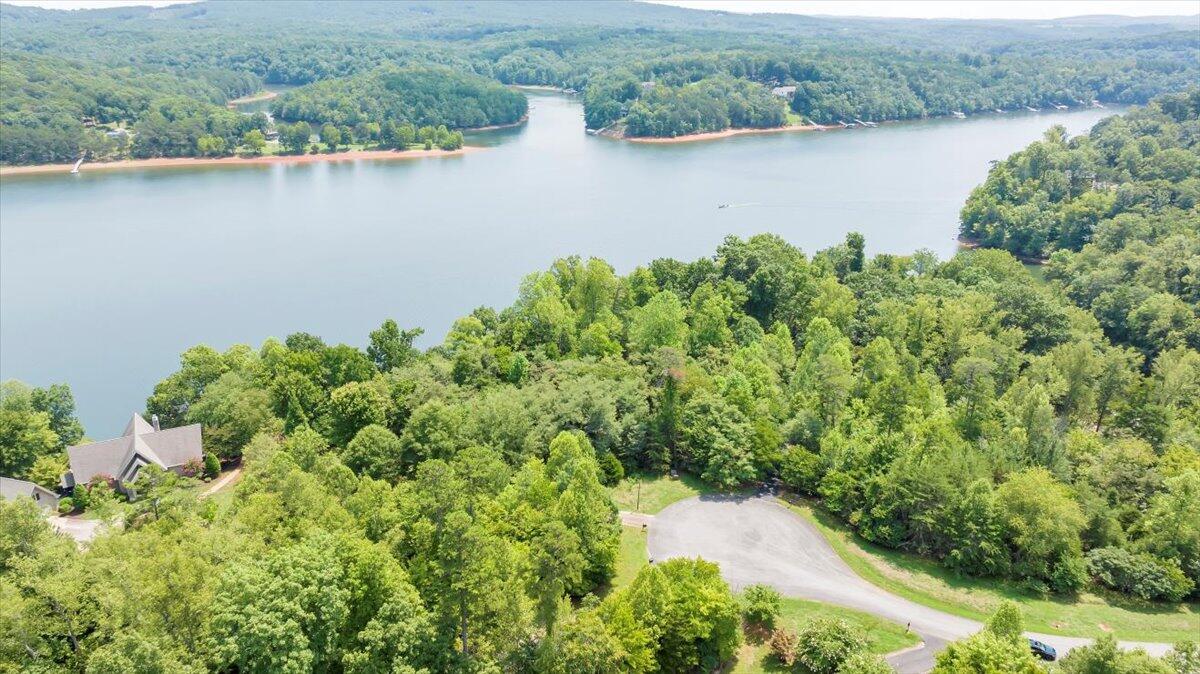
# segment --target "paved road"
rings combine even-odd
[[[641,527],[647,527],[654,522],[654,515],[627,511],[619,511],[621,522],[623,526]]]
[[[651,560],[699,556],[720,564],[723,577],[736,589],[755,583],[769,584],[787,596],[817,600],[861,610],[903,625],[908,623],[924,642],[926,647],[899,654],[888,659],[901,674],[914,674],[931,670],[936,653],[948,642],[968,636],[982,628],[981,623],[925,607],[892,594],[860,578],[837,555],[814,526],[768,496],[744,497],[701,496],[677,502],[656,515],[649,529],[648,552]],[[1087,639],[1029,633],[1033,637],[1054,646],[1061,657],[1071,648],[1091,642]],[[1168,650],[1171,644],[1121,642],[1126,648],[1141,647],[1158,656]]]

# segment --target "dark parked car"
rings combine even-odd
[[[1045,661],[1054,661],[1057,657],[1056,649],[1044,643],[1033,639],[1029,639],[1030,648],[1033,655],[1038,657]]]

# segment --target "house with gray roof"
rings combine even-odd
[[[134,412],[121,437],[99,442],[73,446],[67,449],[70,469],[63,477],[63,486],[69,490],[78,484],[87,484],[97,478],[113,479],[117,489],[126,492],[143,466],[153,464],[170,471],[182,473],[186,465],[203,463],[201,425],[197,424],[162,430],[155,414],[150,424],[139,414]]]
[[[38,506],[57,512],[58,502],[58,497],[54,492],[29,481],[6,477],[0,477],[0,498],[10,500],[22,497],[31,498]]]

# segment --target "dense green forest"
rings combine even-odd
[[[896,119],[1033,106],[1090,104],[1092,99],[1139,104],[1160,93],[1179,90],[1200,78],[1198,34],[1186,17],[1147,19],[1086,18],[1041,22],[974,22],[743,16],[635,3],[450,3],[394,2],[331,3],[279,2],[268,5],[230,2],[69,12],[0,6],[5,31],[0,70],[5,95],[0,106],[0,163],[67,161],[86,151],[97,157],[129,156],[131,149],[105,135],[119,124],[145,135],[140,156],[233,152],[241,139],[226,135],[214,109],[168,127],[158,123],[133,128],[164,98],[182,95],[211,106],[271,84],[313,85],[286,95],[276,108],[284,118],[338,126],[389,121],[456,128],[512,122],[524,114],[523,103],[495,83],[548,85],[583,91],[587,126],[596,130],[621,121],[628,135],[673,135],[738,126],[777,126],[786,122],[782,107],[816,122]],[[772,86],[796,86],[791,101],[769,97]]]
[[[1147,359],[1175,347],[1200,348],[1200,90],[1185,94],[1166,96],[1139,110],[1101,120],[1089,134],[1068,139],[1060,126],[1049,130],[1044,138],[993,166],[985,183],[975,189],[962,210],[962,235],[981,244],[1035,257],[1050,256],[1046,277],[1062,284],[1067,296],[1078,306],[1089,309],[1112,342],[1136,348]]]
[[[647,567],[627,589],[604,593],[616,562],[617,513],[604,487],[630,469],[693,471],[712,483],[731,488],[778,474],[790,489],[817,496],[869,540],[933,556],[964,573],[1022,578],[1032,588],[1069,594],[1093,583],[1148,600],[1175,601],[1194,593],[1200,569],[1199,353],[1180,346],[1149,360],[1106,341],[1097,323],[1052,288],[1034,285],[1023,267],[1006,252],[975,250],[940,263],[930,255],[863,257],[861,237],[810,258],[774,236],[726,240],[714,256],[687,263],[662,258],[621,277],[600,259],[566,258],[524,280],[515,303],[501,312],[481,308],[457,322],[441,345],[423,353],[411,346],[418,333],[386,320],[362,350],[302,333],[221,353],[200,345],[182,354],[180,369],[156,386],[145,407],[169,425],[200,421],[208,449],[244,462],[246,474],[230,502],[197,501],[176,479],[148,469],[119,536],[100,539],[85,552],[52,535],[29,502],[4,505],[0,541],[0,588],[6,617],[0,652],[21,671],[114,671],[128,661],[171,670],[330,671],[694,671],[730,659],[739,641],[739,608],[712,564],[682,560]],[[0,440],[8,471],[38,479],[38,465],[77,435],[68,392],[8,386],[0,406]],[[12,454],[9,447],[40,437],[40,456]],[[90,507],[112,495],[95,484]],[[973,641],[945,658],[971,658]]]
[[[618,66],[590,76],[584,89],[588,127],[599,128],[648,112],[674,124],[660,126],[653,135],[669,136],[690,133],[695,122],[689,117],[723,104],[735,105],[737,98],[713,87],[701,88],[696,85],[720,76],[735,78],[745,86],[738,93],[752,87],[764,98],[773,86],[796,86],[788,104],[793,112],[821,124],[858,119],[869,121],[893,120],[1035,107],[1091,105],[1091,101],[1143,103],[1156,94],[1183,89],[1196,80],[1197,34],[1184,32],[1117,45],[1096,43],[1048,46],[1035,55],[1018,49],[952,54],[923,49],[887,49],[861,44],[799,49],[765,42],[755,50],[742,45],[724,47],[719,39],[703,51],[615,61]],[[722,128],[737,126],[781,126],[785,120],[778,116],[772,125],[763,117],[742,122],[732,117]],[[649,96],[637,82],[654,82]]]
[[[865,261],[857,238],[812,260],[776,238],[727,241],[716,256],[687,264],[663,259],[621,278],[599,260],[565,259],[524,282],[518,302],[499,314],[483,309],[461,320],[442,345],[424,354],[410,346],[417,333],[385,321],[364,351],[300,333],[260,348],[190,349],[146,403],[165,423],[204,422],[208,447],[244,460],[247,474],[228,504],[201,503],[174,478],[148,470],[122,533],[82,552],[52,534],[28,501],[0,505],[0,589],[7,617],[0,652],[18,671],[123,671],[134,662],[157,671],[243,670],[248,671],[475,671],[490,664],[506,671],[690,671],[730,659],[739,640],[739,608],[712,564],[679,560],[647,568],[628,588],[595,599],[613,573],[617,531],[616,512],[603,488],[627,467],[683,467],[730,486],[778,472],[792,488],[818,494],[876,541],[924,550],[965,571],[1014,574],[1067,591],[1091,579],[1146,598],[1177,599],[1194,588],[1200,475],[1195,443],[1197,353],[1180,351],[1159,358],[1149,374],[1079,321],[1063,300],[1039,292],[1027,306],[1028,280],[1022,267],[1004,252],[972,251],[939,265],[926,255]],[[67,390],[8,386],[0,406],[0,437],[7,469],[38,479],[38,465],[80,436]],[[993,639],[990,632],[946,653],[944,672],[990,648],[1028,667],[1028,651]],[[7,449],[40,437],[42,457],[15,456]],[[837,638],[844,628],[816,624],[800,639]],[[585,596],[577,608],[561,602],[562,595]]]
[[[259,347],[190,348],[145,403],[167,426],[201,422],[207,450],[244,465],[245,477],[229,499],[199,501],[181,479],[146,470],[139,499],[121,511],[126,531],[81,551],[50,534],[30,504],[5,504],[0,532],[0,589],[6,617],[0,652],[21,671],[113,671],[123,663],[143,660],[171,670],[640,672],[708,670],[736,654],[744,611],[710,563],[682,560],[646,567],[629,586],[612,590],[620,527],[608,486],[630,471],[685,471],[726,490],[777,478],[791,491],[810,496],[871,543],[931,557],[957,573],[1014,580],[1033,593],[1097,592],[1133,606],[1195,599],[1200,574],[1200,352],[1186,341],[1136,342],[1119,336],[1143,333],[1138,312],[1100,314],[1077,291],[1088,268],[1125,270],[1152,264],[1145,249],[1095,245],[1054,256],[1043,284],[1006,250],[968,249],[943,262],[926,252],[865,258],[863,237],[851,233],[843,244],[809,256],[775,236],[729,237],[712,256],[689,262],[661,258],[621,276],[602,260],[569,257],[525,278],[511,307],[481,308],[458,320],[440,345],[423,352],[412,345],[419,332],[386,320],[361,349],[300,332]],[[47,483],[61,466],[63,446],[81,435],[66,388],[34,389],[9,383],[0,397],[0,457],[5,472]],[[1000,625],[944,652],[938,672],[987,671],[966,663],[1002,659],[1002,671],[1038,671],[1026,648]],[[1096,129],[1145,125],[1178,133],[1196,120],[1195,96],[1171,96]],[[1064,671],[1093,671],[1094,662],[1123,658],[1103,642],[1064,661]],[[844,629],[819,625],[771,646],[794,651]],[[112,492],[99,483],[79,492],[88,509],[111,508]],[[1196,233],[1188,214],[1177,208],[1157,214]],[[1132,671],[1172,671],[1149,659]],[[1170,295],[1195,310],[1193,295]]]
[[[782,99],[772,96],[767,89],[748,81],[725,76],[702,79],[679,87],[654,86],[634,100],[624,118],[624,133],[632,137],[647,136],[660,137],[720,130],[733,127],[765,128],[782,126],[787,119]],[[588,105],[591,112],[590,118],[595,116],[595,99],[599,94],[589,88]],[[634,80],[627,78],[625,85],[639,91],[643,88]]]
[[[265,125],[265,121],[230,111],[218,105],[226,99],[254,91],[260,86],[257,78],[249,73],[207,69],[184,75],[168,69],[143,70],[139,68],[100,66],[48,56],[20,53],[6,48],[0,60],[0,161],[15,163],[65,162],[77,159],[83,150],[100,157],[132,150],[134,157],[196,155],[198,138],[210,134],[233,140],[252,127]],[[114,130],[119,126],[132,126],[135,132],[132,149],[127,137]]]
[[[446,126],[450,128],[472,128],[515,123],[527,113],[527,102],[524,96],[493,81],[443,68],[398,68],[385,66],[375,70],[343,79],[322,81],[288,92],[273,103],[272,111],[279,119],[353,126],[362,123],[393,123],[419,126]]]

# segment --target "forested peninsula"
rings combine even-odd
[[[1069,139],[1060,126],[1047,131],[1044,139],[994,165],[984,183],[973,191],[961,213],[961,234],[968,239],[1020,255],[1050,258],[1045,275],[1060,285],[1076,305],[1089,311],[1111,340],[1134,347],[1147,359],[1173,347],[1200,348],[1200,169],[1200,90],[1163,97],[1144,108],[1102,120],[1090,133]]]
[[[672,137],[731,129],[882,121],[984,111],[1147,102],[1154,95],[1184,88],[1200,78],[1198,36],[1186,17],[1139,21],[1112,17],[1041,22],[971,22],[740,16],[636,3],[302,3],[201,3],[155,9],[140,7],[68,12],[1,5],[5,47],[0,59],[0,164],[33,164],[129,158],[249,155],[374,149],[453,148],[462,129],[517,123],[526,113],[525,97],[500,85],[547,85],[582,93],[587,128],[632,137]],[[278,85],[299,86],[274,100],[271,118],[226,110],[226,102]]]
[[[639,672],[711,670],[736,658],[746,624],[775,619],[779,597],[760,587],[735,598],[714,564],[689,558],[636,566],[621,585],[614,579],[623,547],[618,511],[606,487],[676,471],[727,492],[775,479],[868,543],[995,584],[1007,598],[1051,598],[1064,608],[1099,607],[1155,630],[1178,618],[1193,626],[1200,575],[1200,357],[1197,206],[1191,194],[1200,175],[1200,92],[1167,96],[1071,140],[1059,130],[996,166],[963,211],[963,228],[994,228],[985,245],[1007,245],[1011,211],[1037,202],[1039,237],[1012,238],[1058,246],[1040,282],[1005,249],[978,247],[941,261],[927,251],[866,257],[861,235],[810,256],[772,234],[727,238],[712,255],[691,262],[658,258],[623,275],[599,258],[566,257],[525,278],[506,309],[482,307],[459,319],[439,345],[423,352],[412,345],[419,332],[387,319],[358,348],[304,333],[218,351],[201,344],[182,353],[179,368],[151,391],[144,408],[166,427],[200,422],[214,466],[242,464],[244,477],[227,499],[197,501],[187,479],[146,470],[133,503],[117,503],[105,481],[78,486],[71,507],[118,514],[125,527],[82,550],[53,534],[30,500],[0,503],[0,660],[22,671],[119,671],[133,661],[153,671],[401,671]],[[42,482],[57,478],[66,446],[82,437],[68,388],[35,389],[9,382],[0,395],[0,473]],[[1020,614],[1006,603],[983,632],[943,652],[935,672],[1041,671],[1020,636]],[[1183,672],[1195,645],[1179,644],[1172,665],[1141,653],[1119,655],[1109,638],[1064,659],[1062,672],[1090,672],[1088,663],[1121,660],[1130,668],[1098,671]],[[822,663],[812,644],[863,644],[843,622],[813,621],[800,638],[776,631],[770,647]],[[879,657],[838,646],[832,672],[886,672]],[[1006,663],[993,670],[961,668],[978,658]]]

